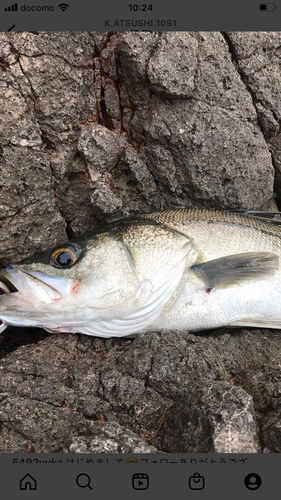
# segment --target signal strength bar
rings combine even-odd
[[[16,12],[18,9],[18,4],[16,3],[14,4],[13,4],[10,6],[5,8],[5,11],[11,11]]]

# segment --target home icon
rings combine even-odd
[[[37,488],[37,483],[35,479],[29,474],[26,474],[20,481],[20,490],[36,490]]]

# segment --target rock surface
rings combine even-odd
[[[110,422],[112,423],[96,423],[91,426],[91,436],[74,437],[71,443],[67,447],[63,449],[63,452],[80,453],[132,453],[130,452],[139,453],[157,453],[157,449],[151,446],[147,445],[147,443],[136,434],[120,425],[117,423]]]
[[[117,32],[9,32],[0,34],[0,190],[0,261],[4,266],[109,221],[128,215],[175,206],[219,208],[275,209],[281,198],[280,33]],[[0,386],[0,451],[77,452],[90,451],[154,452],[281,452],[281,337],[278,331],[230,329],[198,335],[181,332],[157,332],[130,340],[104,340],[77,335],[49,335],[44,331],[9,328],[0,338],[1,371]]]
[[[216,332],[197,335],[180,332],[169,332],[141,334],[134,340],[114,339],[105,340],[79,335],[62,334],[49,336],[37,343],[19,347],[2,358],[0,366],[0,452],[46,452],[77,451],[145,452],[159,450],[167,452],[198,452],[247,453],[265,451],[276,452],[281,450],[280,432],[281,374],[280,369],[281,345],[279,332],[235,329],[231,331],[222,329]],[[5,353],[4,341],[13,333],[6,331],[2,337],[2,349]]]

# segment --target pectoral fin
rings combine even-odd
[[[264,278],[273,275],[278,268],[279,262],[279,257],[275,254],[267,252],[248,252],[219,258],[205,263],[192,266],[191,269],[192,270],[203,278],[207,288],[211,289],[215,287],[224,286],[235,284],[245,281]]]

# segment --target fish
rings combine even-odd
[[[69,332],[104,337],[119,337],[136,335],[145,332],[176,330],[193,332],[228,326],[253,326],[263,328],[281,328],[281,219],[280,212],[228,211],[191,208],[176,208],[129,217],[108,224],[98,230],[90,231],[0,270],[0,332],[9,326],[39,327],[53,333]]]

